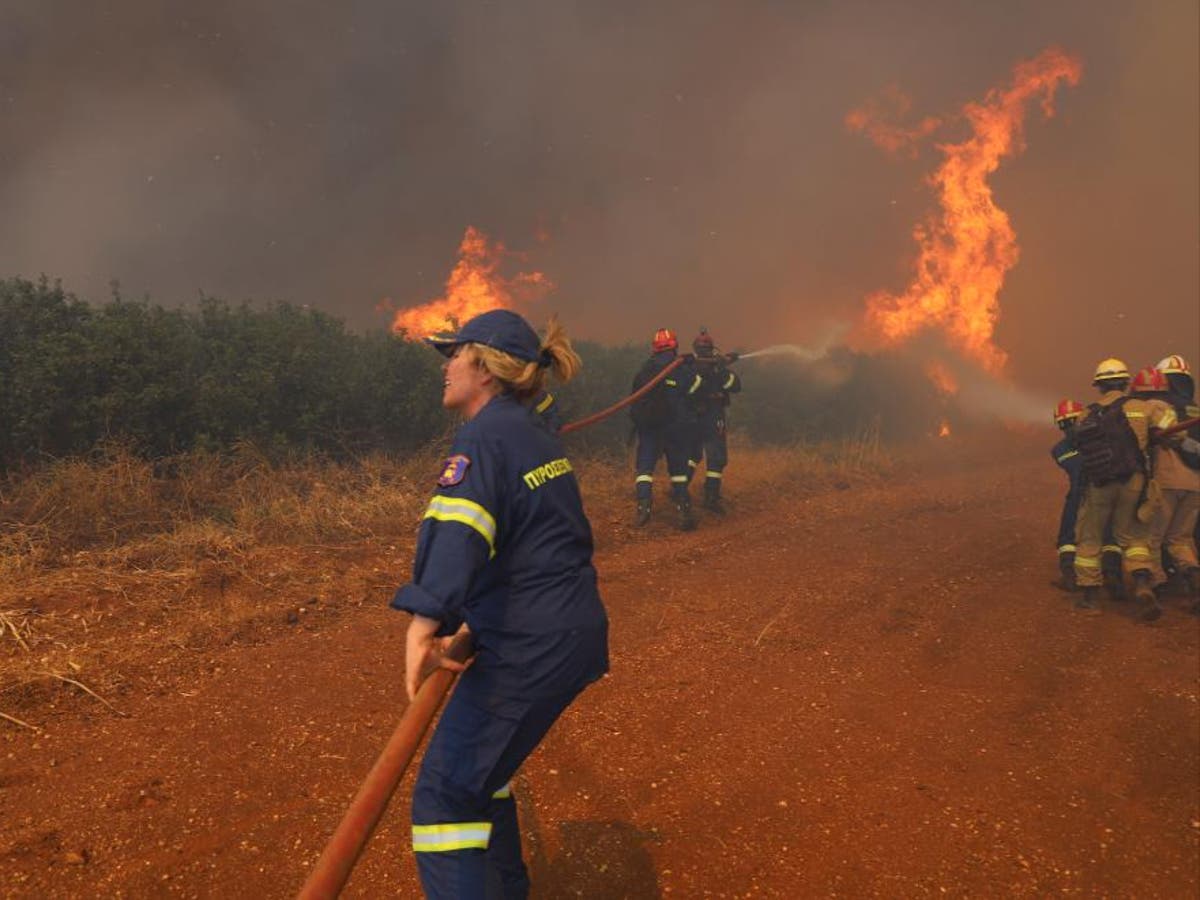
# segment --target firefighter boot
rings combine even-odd
[[[1084,587],[1082,595],[1077,598],[1075,602],[1076,609],[1092,614],[1099,614],[1098,600],[1101,588],[1095,586]]]
[[[1152,577],[1149,570],[1141,569],[1132,573],[1133,589],[1133,597],[1142,607],[1138,614],[1140,621],[1150,622],[1159,618],[1162,613],[1152,586]]]
[[[721,483],[719,479],[713,478],[706,478],[704,488],[704,492],[703,505],[704,509],[718,515],[724,515],[725,511],[720,495],[720,489]]]
[[[1195,615],[1200,615],[1200,567],[1189,567],[1185,573],[1185,581],[1191,600],[1191,604],[1188,611]]]
[[[649,523],[651,515],[651,501],[644,499],[638,501],[636,510],[635,523],[635,527],[643,527]]]
[[[1055,585],[1068,592],[1074,592],[1078,589],[1076,579],[1074,561],[1075,553],[1069,551],[1060,553],[1059,558],[1060,580]]]
[[[676,506],[679,516],[678,523],[680,531],[690,531],[696,528],[696,520],[692,511],[690,500],[685,499],[677,502]]]

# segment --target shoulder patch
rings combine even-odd
[[[471,461],[467,456],[459,454],[447,457],[437,484],[442,487],[447,487],[456,485],[463,481]]]

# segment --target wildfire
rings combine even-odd
[[[952,395],[958,392],[958,385],[954,376],[945,364],[937,360],[929,360],[924,367],[925,373],[930,380],[942,395]]]
[[[406,336],[419,337],[455,326],[482,312],[497,308],[513,308],[536,300],[553,288],[553,283],[541,272],[520,273],[509,279],[500,272],[502,262],[512,254],[498,241],[492,242],[479,229],[468,226],[458,249],[458,260],[446,281],[443,296],[417,307],[396,312],[391,327],[393,332],[402,333]]]
[[[1077,85],[1081,71],[1080,61],[1053,47],[1034,59],[1017,64],[1010,86],[991,89],[982,102],[967,103],[962,112],[973,133],[961,143],[938,145],[945,159],[928,180],[937,190],[940,207],[912,231],[919,248],[912,281],[903,293],[876,292],[867,298],[866,327],[890,343],[897,343],[927,327],[939,327],[962,352],[996,374],[1003,370],[1007,354],[993,343],[993,335],[999,315],[998,295],[1008,270],[1015,265],[1020,254],[1008,215],[996,205],[987,179],[1003,159],[1023,151],[1023,127],[1027,102],[1040,95],[1043,114],[1053,116],[1052,99],[1061,83]],[[933,120],[927,119],[913,131],[903,132],[892,126],[873,128],[868,120],[872,109],[855,111],[846,121],[852,129],[865,131],[878,142],[904,148],[906,139],[929,132]]]

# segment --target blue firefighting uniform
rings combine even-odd
[[[721,480],[728,460],[726,410],[730,401],[729,394],[741,392],[740,377],[721,364],[713,364],[702,370],[702,384],[697,394],[697,440],[690,462],[693,472],[703,459],[706,465],[706,496],[719,497]]]
[[[665,454],[673,501],[690,506],[688,487],[691,470],[689,463],[693,448],[696,413],[693,399],[703,383],[693,361],[683,363],[667,376],[661,386],[665,393],[665,410],[651,419],[639,419],[637,409],[633,410],[637,439],[635,463],[636,496],[639,503],[649,503],[652,496],[653,474],[659,458]],[[633,389],[637,389],[653,378],[677,357],[674,349],[656,352],[645,363],[634,380]]]
[[[398,589],[391,606],[440,621],[439,635],[453,634],[465,620],[473,635],[477,657],[462,675],[429,744],[413,793],[413,846],[424,891],[430,898],[525,897],[529,888],[509,780],[577,694],[607,671],[607,618],[596,587],[592,536],[572,469],[560,441],[534,411],[507,395],[499,395],[459,430],[420,527],[412,581]]]
[[[1076,548],[1075,530],[1079,507],[1083,494],[1084,487],[1082,458],[1070,437],[1065,437],[1051,449],[1051,455],[1057,464],[1067,474],[1069,485],[1061,513],[1057,541],[1058,555],[1071,554],[1072,561]]]
[[[557,433],[561,430],[562,424],[559,407],[554,395],[544,389],[529,401],[529,407],[552,432]]]

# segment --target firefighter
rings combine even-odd
[[[1151,523],[1151,553],[1156,566],[1156,581],[1166,583],[1166,577],[1161,565],[1166,560],[1173,566],[1196,603],[1200,605],[1200,561],[1197,556],[1195,533],[1200,512],[1200,440],[1200,426],[1194,426],[1185,433],[1180,433],[1155,443],[1153,450],[1153,470],[1161,491],[1161,500],[1156,517]],[[1200,410],[1195,401],[1193,380],[1185,360],[1176,354],[1160,361],[1155,368],[1162,379],[1150,379],[1149,395],[1169,405],[1176,421],[1200,418]]]
[[[719,515],[724,513],[721,493],[723,474],[728,461],[727,444],[727,411],[731,393],[740,393],[742,385],[739,376],[727,368],[728,364],[738,359],[736,354],[721,354],[717,352],[712,336],[702,327],[693,344],[697,366],[702,375],[702,384],[696,396],[697,423],[694,450],[688,462],[692,473],[703,459],[706,469],[704,487],[703,508]]]
[[[1083,610],[1095,610],[1102,580],[1101,557],[1105,528],[1110,524],[1122,552],[1123,573],[1131,580],[1135,598],[1141,606],[1138,615],[1144,621],[1153,621],[1162,614],[1153,589],[1153,577],[1149,538],[1147,505],[1153,500],[1148,491],[1148,456],[1150,428],[1168,426],[1170,408],[1127,396],[1131,378],[1124,362],[1111,357],[1098,363],[1092,383],[1101,395],[1075,427],[1075,443],[1081,457],[1086,484],[1077,531],[1075,567],[1076,582],[1084,591],[1075,606]]]
[[[1082,461],[1073,441],[1074,424],[1084,415],[1085,410],[1082,404],[1069,399],[1062,399],[1054,409],[1054,423],[1063,433],[1063,437],[1051,450],[1052,458],[1068,477],[1068,490],[1065,496],[1060,518],[1057,543],[1059,569],[1061,577],[1060,585],[1067,591],[1076,591],[1075,562],[1076,548],[1075,535],[1078,512],[1084,488],[1082,466]]]
[[[671,486],[671,498],[677,510],[679,529],[687,531],[695,528],[696,522],[691,508],[689,458],[695,421],[694,397],[703,382],[689,354],[681,364],[647,394],[632,405],[630,411],[636,431],[637,444],[635,463],[636,525],[643,526],[649,522],[652,503],[654,470],[660,457],[665,455]],[[636,392],[656,377],[677,358],[678,341],[672,330],[663,328],[656,331],[651,344],[652,354],[635,375],[632,387]]]
[[[413,614],[406,638],[406,690],[411,699],[429,667],[443,666],[462,673],[428,746],[412,795],[412,838],[420,880],[428,898],[526,897],[529,887],[510,782],[519,767],[578,693],[608,670],[607,623],[592,563],[593,540],[572,467],[556,434],[525,404],[541,390],[548,368],[563,381],[573,376],[581,365],[562,328],[552,319],[544,343],[520,315],[495,309],[469,320],[457,334],[426,339],[447,357],[442,403],[466,420],[456,434],[419,530],[412,580],[397,591],[390,605]],[[443,656],[451,636],[465,627],[473,636],[476,654],[467,668]]]

